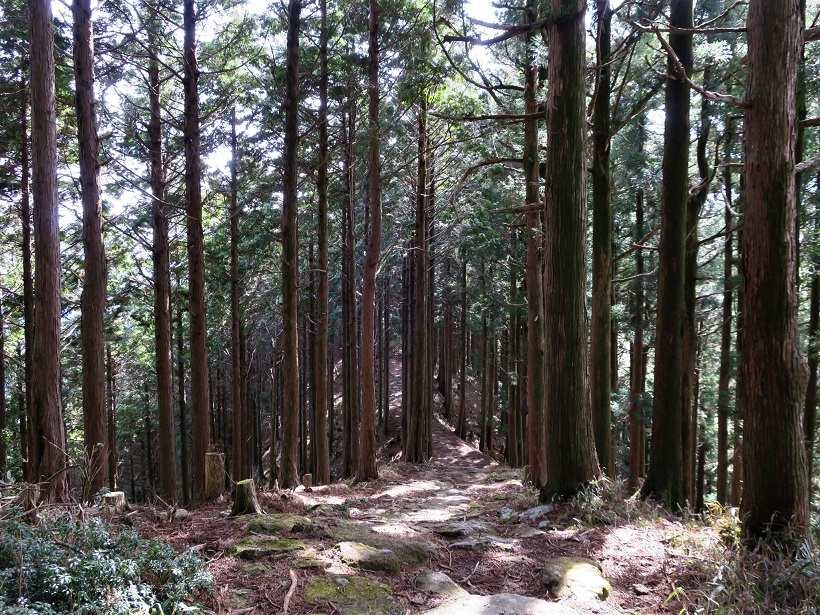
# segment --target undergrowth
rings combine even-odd
[[[798,539],[788,533],[757,542],[753,547],[742,545],[740,523],[734,511],[722,511],[716,506],[707,520],[722,540],[704,549],[703,555],[708,564],[703,572],[707,574],[705,583],[698,589],[686,593],[691,605],[689,612],[698,613],[721,614],[735,613],[762,614],[782,613],[811,615],[820,613],[820,556],[808,538]]]
[[[133,528],[110,526],[102,518],[84,522],[46,519],[36,526],[28,525],[20,509],[6,509],[0,523],[0,612],[12,615],[47,614],[136,614],[165,615],[198,611],[186,603],[189,598],[212,584],[211,576],[204,571],[205,563],[192,551],[180,554],[162,541],[142,539]]]

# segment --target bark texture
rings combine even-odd
[[[34,221],[34,261],[37,265],[33,291],[37,299],[37,308],[34,313],[34,331],[32,353],[32,385],[29,423],[30,431],[29,461],[31,482],[45,484],[39,495],[45,503],[62,502],[68,498],[64,425],[61,398],[60,344],[61,273],[57,178],[57,149],[55,91],[54,36],[51,4],[49,0],[29,0],[31,88],[33,197]]]
[[[84,454],[87,465],[87,483],[84,487],[84,499],[87,499],[108,484],[106,404],[105,400],[105,365],[104,361],[103,320],[106,298],[106,264],[102,228],[102,204],[100,186],[99,146],[94,88],[95,83],[92,14],[90,0],[74,0],[72,4],[73,20],[75,93],[81,197],[83,213],[84,282],[81,300],[81,323]]]
[[[540,488],[546,484],[546,434],[544,381],[545,375],[545,347],[543,273],[541,254],[544,239],[543,228],[543,210],[539,208],[526,213],[526,284],[528,311],[527,316],[527,367],[526,390],[527,397],[525,415],[527,419],[527,457],[529,477],[535,487]],[[541,203],[539,188],[538,118],[529,118],[524,125],[524,150],[523,155],[526,205]],[[525,113],[529,114],[537,112],[538,70],[534,58],[530,58],[525,69],[525,88],[524,93]],[[527,10],[527,19],[532,22],[538,18],[537,3],[529,2]]]
[[[369,5],[368,109],[369,191],[370,228],[363,269],[362,290],[362,347],[361,354],[362,366],[361,379],[362,395],[360,441],[357,480],[368,480],[378,478],[375,456],[375,418],[376,412],[375,379],[376,370],[375,355],[375,310],[376,278],[382,237],[382,212],[379,107],[379,8],[377,0],[370,0]]]
[[[192,481],[194,499],[201,497],[205,486],[205,458],[210,442],[210,427],[209,414],[210,408],[206,308],[204,273],[204,244],[202,218],[200,142],[198,79],[199,74],[196,51],[196,18],[194,0],[184,0],[183,11],[184,45],[184,121],[185,177],[189,287],[191,386],[192,425]]]
[[[758,537],[792,522],[798,530],[807,531],[809,521],[808,482],[804,444],[800,418],[805,394],[806,368],[798,337],[796,277],[795,194],[794,154],[797,129],[795,96],[802,38],[799,3],[789,0],[751,0],[748,17],[748,67],[745,158],[746,170],[746,200],[743,241],[743,342],[740,367],[742,380],[739,391],[745,411],[743,463],[744,489],[740,512],[746,534]]]
[[[596,12],[598,55],[598,76],[593,115],[593,150],[591,174],[592,182],[592,304],[590,362],[590,390],[596,447],[600,467],[614,477],[614,458],[612,453],[611,418],[611,304],[612,236],[610,138],[610,48],[611,14],[608,0],[596,0]]]
[[[668,62],[667,72],[675,77],[667,80],[664,140],[661,234],[659,245],[658,312],[657,318],[652,436],[649,472],[641,492],[644,497],[655,497],[674,510],[686,505],[683,478],[683,422],[682,389],[683,380],[682,333],[684,302],[685,251],[688,190],[690,89],[677,73],[671,58]],[[669,42],[687,73],[692,71],[692,34],[672,33]],[[670,22],[673,27],[693,28],[693,0],[672,0]]]
[[[280,487],[289,488],[299,485],[298,457],[299,453],[299,387],[300,379],[298,355],[299,351],[298,330],[298,254],[297,211],[298,205],[297,184],[298,116],[299,77],[299,36],[301,4],[300,0],[290,0],[288,7],[285,125],[283,164],[283,198],[282,233],[283,352],[284,405],[282,411],[282,447],[279,474]]]
[[[565,16],[549,26],[549,85],[547,126],[548,132],[546,183],[545,302],[546,328],[550,333],[546,339],[546,410],[547,426],[546,483],[539,493],[541,501],[549,501],[554,497],[568,497],[599,474],[594,442],[587,376],[587,333],[585,311],[586,162],[585,157],[586,116],[585,101],[585,2],[581,0],[555,0],[552,4],[554,13]]]
[[[318,218],[317,223],[318,258],[317,268],[316,311],[316,339],[314,360],[315,394],[314,420],[315,430],[314,448],[316,461],[314,472],[317,485],[328,484],[330,480],[330,474],[327,419],[329,398],[328,391],[328,300],[329,295],[328,274],[328,169],[329,161],[327,104],[328,100],[328,62],[327,53],[328,41],[327,4],[326,0],[320,0],[321,22],[320,45],[320,96],[319,119],[319,167],[317,173]]]
[[[178,487],[173,389],[170,284],[169,224],[166,200],[166,185],[162,138],[162,128],[161,87],[159,75],[159,63],[156,53],[157,45],[155,29],[149,25],[149,101],[150,117],[148,126],[152,207],[154,294],[154,313],[158,410],[160,433],[160,489],[163,499],[170,504],[176,502]]]

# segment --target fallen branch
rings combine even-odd
[[[290,569],[289,573],[291,580],[291,585],[288,591],[284,600],[283,607],[283,613],[288,613],[289,605],[291,599],[295,591],[298,584],[298,578],[294,570]]]

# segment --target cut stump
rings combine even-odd
[[[113,492],[110,492],[103,495],[103,503],[109,512],[114,511],[112,512],[121,513],[126,507],[126,500],[125,493],[120,491]]]
[[[263,514],[256,495],[255,486],[253,479],[246,479],[236,483],[234,494],[234,501],[230,516],[237,516],[251,514]]]
[[[212,499],[216,498],[222,493],[225,477],[224,453],[212,452],[206,453],[205,474],[205,488],[204,495],[205,499]]]

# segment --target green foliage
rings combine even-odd
[[[692,604],[688,612],[723,613],[767,613],[814,614],[820,612],[817,598],[820,594],[820,558],[808,539],[785,534],[751,546],[741,544],[740,521],[732,511],[724,511],[714,508],[708,520],[722,541],[696,546],[701,564],[702,583],[698,590],[686,592],[686,600]]]
[[[184,602],[189,596],[211,585],[213,579],[204,569],[204,563],[192,550],[181,554],[161,541],[143,539],[132,528],[111,526],[98,518],[86,523],[71,521],[45,521],[37,527],[26,523],[20,509],[12,509],[0,523],[0,611],[22,615],[30,613],[101,613],[112,614],[185,612],[190,609]]]

